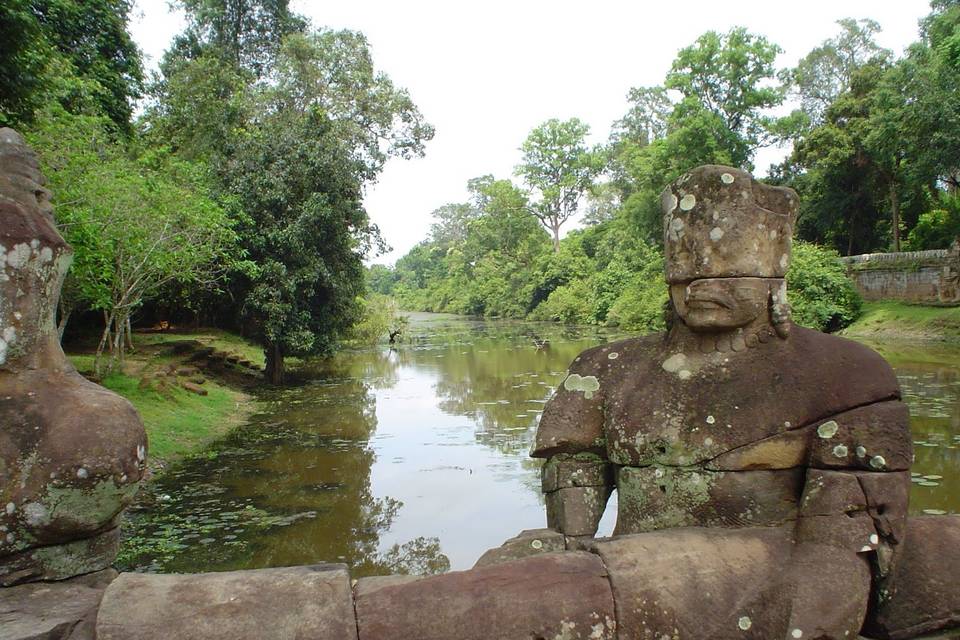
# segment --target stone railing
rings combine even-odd
[[[890,253],[865,254],[841,258],[847,266],[847,272],[865,300],[896,300],[915,303],[940,304],[951,304],[960,303],[960,243],[955,242],[951,249]]]

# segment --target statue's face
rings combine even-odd
[[[671,284],[670,293],[675,308],[682,320],[690,329],[700,332],[712,332],[730,330],[746,326],[768,311],[770,294],[769,282],[766,278],[744,277],[733,277],[729,278],[704,278],[685,283]]]

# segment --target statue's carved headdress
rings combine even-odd
[[[718,165],[703,165],[682,176],[665,189],[661,197],[664,216],[664,239],[667,283],[684,283],[700,278],[742,277],[784,278],[789,265],[793,227],[796,217],[798,198],[793,189],[765,185],[756,181],[746,171]]]

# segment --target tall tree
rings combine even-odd
[[[420,155],[433,132],[407,94],[374,68],[366,38],[352,31],[310,30],[278,0],[185,0],[191,25],[167,59],[147,121],[151,130],[170,139],[182,155],[210,160],[220,176],[222,197],[237,209],[239,239],[254,267],[232,279],[231,291],[246,329],[265,347],[267,378],[276,384],[283,380],[285,356],[328,353],[359,317],[358,297],[364,290],[362,258],[383,246],[377,228],[371,224],[362,205],[362,187],[375,180],[388,158]]]
[[[687,101],[695,102],[720,119],[725,127],[734,135],[738,148],[731,149],[731,155],[737,158],[743,157],[745,163],[757,148],[766,142],[772,120],[764,111],[777,106],[783,101],[783,90],[772,82],[775,75],[775,58],[782,50],[762,36],[751,34],[741,27],[735,27],[725,34],[710,31],[700,36],[694,44],[681,50],[666,77],[665,88],[679,91]]]
[[[875,20],[845,18],[836,22],[841,28],[840,34],[824,41],[800,60],[796,67],[781,72],[781,77],[791,93],[800,99],[801,109],[814,127],[823,122],[827,108],[843,93],[850,89],[853,75],[858,69],[870,62],[881,64],[893,57],[890,51],[879,46],[873,37],[881,31],[880,26]]]
[[[530,211],[551,232],[555,252],[559,251],[561,226],[576,213],[581,199],[593,184],[594,180],[602,168],[602,159],[599,153],[589,148],[585,142],[590,127],[576,117],[565,121],[551,119],[531,131],[521,147],[523,155],[521,164],[517,166],[516,172],[537,196],[530,206]]]
[[[191,59],[198,57],[206,50],[212,50],[236,69],[248,72],[258,79],[270,74],[284,36],[306,29],[306,19],[289,9],[289,0],[178,0],[178,4],[185,10],[189,21],[186,31],[176,38],[172,49],[174,58],[181,57]]]
[[[58,102],[70,113],[105,114],[120,131],[131,134],[132,101],[141,93],[143,77],[140,54],[127,29],[131,0],[11,0],[0,7],[0,119],[12,124],[29,123],[35,110],[52,101]]]

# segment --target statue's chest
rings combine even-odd
[[[710,361],[684,363],[686,368],[648,366],[638,376],[609,385],[604,401],[604,426],[609,459],[619,465],[640,466],[655,464],[678,466],[697,464],[739,447],[797,426],[806,413],[803,403],[797,403],[796,392],[789,389],[790,381],[763,367],[731,367],[721,358]]]

